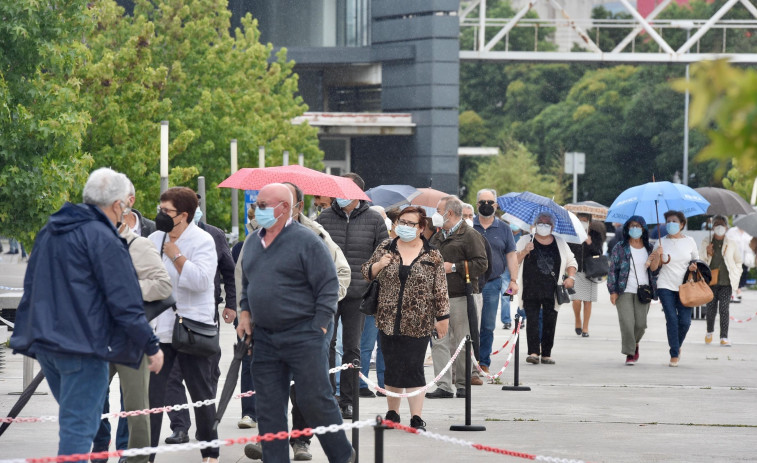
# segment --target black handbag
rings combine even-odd
[[[364,293],[360,304],[359,309],[363,314],[373,316],[377,311],[380,286],[378,277],[371,281],[368,287]]]
[[[571,302],[569,291],[564,285],[556,285],[555,290],[555,297],[558,305],[565,304]]]
[[[189,319],[176,314],[172,339],[172,347],[179,352],[206,358],[214,355],[220,353],[221,349],[219,339],[219,327],[217,323],[211,324],[206,324]]]
[[[601,278],[607,276],[609,272],[609,260],[607,256],[603,255],[593,256],[584,260],[584,272],[587,278],[593,279],[594,278]]]
[[[145,315],[148,321],[150,321],[154,319],[169,308],[175,308],[176,301],[172,295],[167,298],[162,300],[154,301],[144,301],[143,304]]]
[[[654,293],[651,285],[638,285],[637,290],[637,297],[640,303],[645,304],[649,304],[654,297]],[[631,255],[631,266],[633,267],[636,278],[637,284],[639,280],[632,254]],[[650,279],[651,282],[651,276]]]

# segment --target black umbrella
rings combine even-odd
[[[222,391],[216,411],[216,415],[213,430],[215,431],[221,420],[229,402],[232,397],[237,384],[242,359],[250,348],[251,344],[251,340],[248,336],[244,341],[238,341],[235,346],[234,351],[234,355],[229,368],[223,390]]]
[[[34,393],[37,388],[44,378],[44,373],[41,369],[36,376],[21,394],[17,401],[8,413],[8,418],[16,418]],[[7,422],[0,425],[0,437],[11,424],[11,423]]]
[[[694,189],[707,200],[710,204],[706,212],[707,215],[717,215],[752,214],[754,210],[751,205],[738,194],[733,191],[721,188],[707,187],[703,187]]]
[[[469,323],[469,330],[474,354],[476,359],[479,360],[480,356],[480,338],[479,325],[476,304],[473,295],[473,289],[469,274],[468,263],[466,260],[464,263],[465,268],[466,282],[465,290],[466,288],[467,311]]]

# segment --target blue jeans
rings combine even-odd
[[[96,435],[93,441],[93,452],[108,450],[111,438],[111,425],[109,419],[102,419]],[[116,436],[116,450],[124,450],[128,448],[129,432],[127,418],[121,417],[118,421]],[[109,399],[109,392],[106,388],[106,398],[104,402],[103,414],[110,414]],[[120,399],[121,406],[120,410],[124,411],[123,393]]]
[[[495,278],[485,284],[482,291],[483,303],[481,315],[480,332],[480,364],[488,367],[491,363],[490,355],[492,351],[493,337],[493,331],[495,328],[497,311],[501,296],[502,278]],[[509,304],[509,295],[508,297],[508,306]]]
[[[314,327],[311,319],[286,330],[273,332],[257,325],[253,333],[255,345],[253,353],[252,368],[255,376],[256,394],[260,400],[257,404],[260,434],[281,432],[288,429],[287,417],[290,388],[290,379],[294,379],[296,386],[296,401],[307,423],[312,427],[342,424],[341,412],[333,394],[328,372],[330,344],[334,325],[330,322],[325,335],[320,327]],[[352,449],[344,431],[317,436],[330,462],[348,462]],[[288,440],[276,440],[262,443],[265,463],[290,462]]]
[[[678,292],[665,289],[658,289],[658,294],[666,320],[668,342],[670,347],[670,358],[678,358],[680,353],[680,348],[685,338],[691,324],[692,308],[684,307],[680,301]]]
[[[59,405],[59,440],[58,455],[90,453],[93,440],[100,424],[103,404],[108,385],[109,371],[108,362],[87,356],[58,354],[41,352],[37,356],[52,393]],[[80,461],[86,463],[86,459]]]
[[[376,325],[374,316],[366,316],[361,341],[361,373],[368,378],[369,373],[371,356],[374,347],[378,339],[378,329]],[[384,376],[385,366],[380,341],[377,348],[376,363],[376,370],[377,382],[383,389],[384,385]],[[360,388],[368,388],[367,384],[360,378]]]
[[[512,323],[510,307],[510,295],[505,293],[510,283],[511,279],[509,270],[507,268],[501,277],[501,298],[500,319],[503,324],[508,324]]]

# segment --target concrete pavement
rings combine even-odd
[[[757,461],[757,349],[757,321],[739,324],[732,322],[730,332],[732,348],[704,344],[705,321],[693,321],[677,368],[669,368],[664,318],[659,304],[651,306],[648,330],[641,344],[639,363],[631,367],[624,365],[616,312],[603,285],[592,315],[589,339],[575,336],[573,311],[566,305],[560,310],[553,356],[557,365],[526,365],[525,335],[521,346],[520,381],[533,389],[529,392],[502,391],[500,385],[473,386],[472,423],[487,426],[484,432],[449,432],[449,425],[464,423],[464,399],[438,399],[425,401],[423,417],[429,431],[517,452],[598,462],[684,462]],[[455,462],[472,459],[488,462],[517,461],[521,458],[492,454],[393,430],[385,432],[385,460],[399,462]],[[57,423],[21,424],[13,424],[0,439],[0,459],[54,456],[57,448]],[[22,357],[12,355],[8,348],[0,348],[4,364],[0,364],[0,415],[5,416],[17,397],[8,393],[21,391]],[[236,422],[241,410],[239,401],[232,401],[219,428],[219,438],[247,437],[252,433],[237,429]],[[50,393],[32,397],[21,416],[57,415],[57,406]],[[0,285],[20,287],[26,265],[4,259],[0,264]],[[731,305],[731,314],[743,320],[757,312],[757,292],[745,292],[743,303]],[[361,418],[370,418],[386,412],[386,400],[376,398],[360,400]],[[222,381],[229,363],[234,336],[231,325],[222,326]],[[374,430],[367,428],[360,431],[361,461],[373,462]],[[157,462],[201,461],[198,450],[158,455]],[[221,448],[221,461],[246,462],[241,446]],[[311,447],[315,462],[327,461],[315,438]],[[495,332],[495,349],[503,344],[508,334],[500,328]],[[493,357],[492,372],[503,366],[507,353]],[[410,423],[407,402],[403,402],[400,413],[404,424]],[[118,381],[111,385],[112,410],[116,408]],[[512,384],[512,365],[503,376],[503,384]],[[433,377],[432,367],[427,367],[427,381]],[[43,382],[38,391],[49,391]]]

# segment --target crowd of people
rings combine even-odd
[[[604,280],[586,271],[605,250],[605,226],[588,214],[577,214],[587,237],[582,243],[570,243],[555,231],[557,218],[551,211],[539,212],[528,231],[502,219],[494,189],[479,190],[473,206],[452,195],[440,198],[433,213],[415,205],[386,210],[361,200],[316,196],[312,215],[306,215],[303,191],[295,184],[270,184],[261,189],[256,202],[248,211],[247,238],[229,249],[223,231],[203,222],[197,192],[183,186],[163,191],[154,222],[134,208],[135,188],[126,176],[105,167],[92,172],[83,190],[83,204],[66,203],[38,234],[29,262],[11,344],[15,352],[37,358],[60,408],[59,455],[108,451],[111,432],[109,421],[99,418],[108,408],[108,383],[116,373],[120,378],[123,409],[129,411],[186,403],[186,389],[194,402],[215,398],[220,375],[220,322],[235,324],[238,340],[252,346],[242,362],[241,388],[256,395],[243,398],[238,428],[274,433],[288,429],[287,409],[291,400],[293,429],[339,424],[353,417],[353,406],[358,397],[376,397],[365,382],[355,391],[352,381],[338,381],[328,370],[337,365],[337,350],[342,352],[341,364],[359,360],[365,377],[375,350],[379,387],[388,392],[386,420],[402,423],[400,393],[408,393],[409,426],[424,430],[423,400],[465,397],[467,376],[473,386],[484,384],[475,365],[469,372],[462,354],[440,378],[432,392],[414,393],[428,384],[423,366],[430,346],[435,377],[449,364],[454,349],[475,329],[480,336],[479,367],[488,374],[499,310],[502,329],[512,329],[514,309],[526,332],[527,364],[552,365],[559,305],[572,303],[576,335],[588,337],[592,305]],[[664,214],[666,236],[653,243],[646,221],[635,215],[616,229],[615,243],[610,243],[606,284],[619,319],[622,353],[628,366],[637,362],[651,302],[659,298],[665,315],[671,367],[678,366],[693,310],[682,304],[678,289],[689,273],[706,270],[715,297],[707,306],[706,344],[713,340],[715,319],[719,316],[720,345],[728,346],[729,303],[741,285],[744,260],[739,243],[729,235],[727,218],[714,216],[712,235],[699,244],[685,234],[686,216],[676,210]],[[162,413],[119,419],[116,444],[118,450],[160,445]],[[246,456],[271,462],[289,461],[289,444],[296,460],[311,460],[309,435],[246,445]],[[356,455],[343,431],[317,436],[330,462],[353,462]],[[196,440],[217,440],[215,404],[195,408]],[[189,443],[190,413],[186,410],[168,413],[172,430],[165,443]],[[375,314],[367,315],[360,310],[365,293],[375,279],[379,285]],[[218,463],[219,448],[200,449],[203,463]],[[158,313],[146,313],[144,304],[163,301]],[[154,455],[120,458],[129,462],[154,461]],[[353,173],[344,175],[365,190],[363,179]]]

